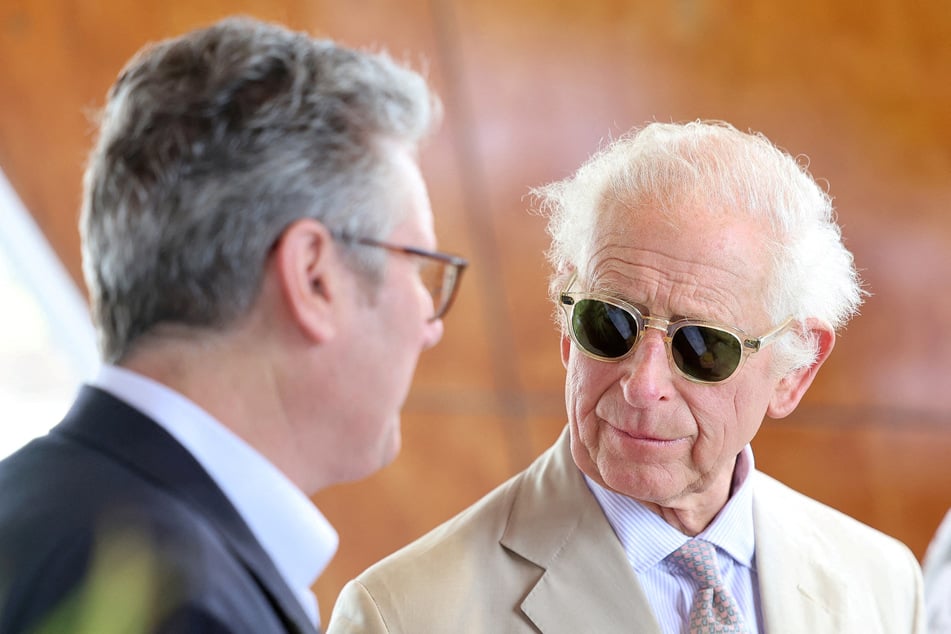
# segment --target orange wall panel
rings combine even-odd
[[[848,240],[871,293],[862,315],[844,332],[799,412],[786,421],[768,421],[754,444],[758,465],[796,487],[906,541],[920,557],[951,499],[951,369],[951,338],[942,333],[951,320],[951,150],[951,13],[942,3],[802,1],[790,6],[759,0],[752,3],[506,0],[431,0],[336,2],[328,0],[232,1],[11,0],[0,7],[0,164],[76,279],[80,279],[77,225],[83,159],[93,139],[90,118],[122,64],[143,43],[238,12],[276,20],[354,45],[373,45],[425,68],[446,103],[445,126],[424,151],[422,163],[429,185],[442,249],[465,253],[472,262],[440,346],[424,355],[404,417],[404,451],[396,463],[366,481],[321,492],[315,500],[341,532],[341,551],[316,586],[325,617],[341,585],[360,570],[464,507],[525,465],[556,437],[564,422],[563,375],[547,289],[544,221],[530,212],[529,188],[566,176],[607,139],[648,120],[722,119],[763,133],[807,162],[815,176],[827,180]]]

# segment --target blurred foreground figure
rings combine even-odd
[[[928,614],[928,630],[930,634],[951,634],[951,511],[949,511],[940,525],[927,550],[923,564],[926,606]]]
[[[589,160],[573,177],[537,191],[550,220],[552,289],[562,328],[561,357],[566,369],[567,428],[554,445],[528,468],[459,516],[373,567],[345,587],[333,611],[329,632],[679,633],[683,632],[906,633],[924,630],[921,570],[905,545],[792,490],[755,469],[750,443],[766,417],[781,418],[793,412],[833,348],[836,333],[856,311],[863,297],[851,254],[844,248],[829,198],[797,162],[760,136],[741,133],[727,124],[694,122],[684,125],[652,124],[623,137]]]
[[[392,460],[400,448],[399,416],[420,352],[438,343],[464,260],[431,251],[437,246],[427,191],[416,163],[418,144],[438,120],[440,107],[422,77],[379,55],[350,50],[278,27],[239,17],[148,47],[131,60],[111,89],[86,174],[81,227],[84,263],[104,365],[61,424],[0,464],[0,632],[247,632],[315,632],[319,627],[318,605],[309,588],[335,552],[338,536],[308,498],[326,486],[367,476]]]

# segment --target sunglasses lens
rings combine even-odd
[[[685,326],[676,331],[671,342],[671,351],[677,367],[687,375],[704,382],[718,382],[729,378],[739,366],[742,354],[741,342],[729,332],[706,326]]]
[[[577,343],[588,352],[602,358],[613,359],[622,357],[630,351],[636,342],[639,326],[635,316],[620,308],[601,301],[590,299],[580,299],[574,305],[571,317],[571,326]]]

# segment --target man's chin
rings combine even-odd
[[[401,449],[401,437],[399,423],[399,417],[393,423],[387,427],[388,431],[382,435],[375,444],[363,447],[359,454],[353,455],[347,460],[342,456],[338,456],[339,471],[340,477],[337,483],[347,483],[360,481],[370,477],[392,463],[397,457]]]
[[[392,430],[381,446],[380,451],[380,460],[377,471],[391,464],[398,456],[401,450],[402,442],[400,427],[400,421],[398,417],[391,429]]]

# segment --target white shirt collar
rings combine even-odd
[[[690,539],[634,499],[603,487],[585,475],[589,488],[594,494],[621,543],[634,570],[640,573],[656,565]],[[752,506],[752,488],[749,477],[755,466],[751,447],[747,444],[737,457],[730,499],[713,520],[697,537],[712,543],[726,552],[738,563],[753,570],[755,546]]]
[[[193,455],[220,488],[247,524],[301,603],[311,620],[319,627],[319,610],[310,586],[329,563],[336,551],[339,539],[337,533],[308,497],[258,451],[194,403],[168,387],[131,371],[104,364],[91,384],[128,403],[152,419],[167,431]]]

